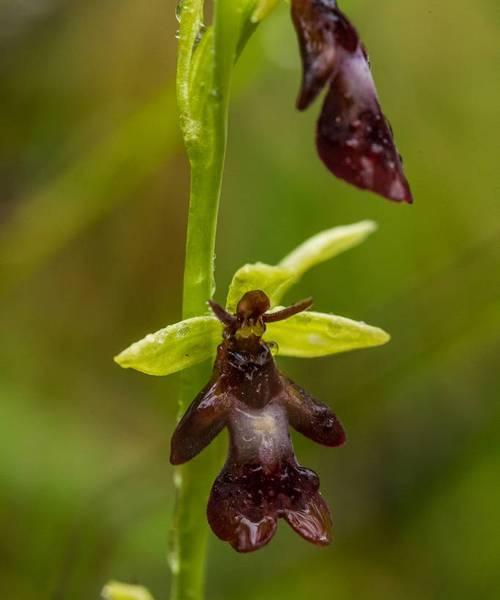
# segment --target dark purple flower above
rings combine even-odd
[[[306,110],[328,83],[329,87],[318,123],[316,140],[318,152],[324,163],[333,174],[355,186],[372,191],[394,201],[412,203],[412,196],[409,185],[403,171],[402,161],[394,142],[391,127],[381,110],[366,51],[354,27],[339,9],[335,0],[292,0],[292,17],[298,37],[303,67],[303,78],[297,106],[300,110]]]
[[[211,380],[194,401],[178,425],[172,439],[171,462],[176,465],[188,461],[205,448],[224,427],[229,428],[230,446],[228,458],[212,489],[207,510],[208,520],[215,534],[241,552],[254,551],[268,543],[275,533],[278,518],[284,518],[294,530],[307,540],[318,545],[327,545],[331,538],[331,519],[329,509],[319,492],[319,479],[313,471],[300,466],[296,460],[289,433],[290,425],[302,434],[323,445],[333,447],[344,444],[345,434],[340,423],[327,406],[318,402],[280,373],[274,361],[270,347],[262,338],[267,323],[285,319],[308,308],[312,302],[308,300],[277,312],[269,313],[269,300],[262,290],[245,293],[233,316],[218,305],[211,303],[214,313],[225,325],[223,341],[219,346]]]

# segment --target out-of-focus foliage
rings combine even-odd
[[[313,293],[316,308],[379,324],[394,336],[391,343],[378,350],[310,361],[280,360],[288,375],[333,407],[348,429],[349,444],[334,453],[296,438],[297,455],[321,474],[323,492],[333,506],[336,537],[333,547],[321,551],[299,541],[283,525],[271,546],[252,556],[239,556],[212,539],[208,580],[210,598],[297,600],[307,597],[384,600],[495,598],[500,594],[499,442],[500,224],[497,138],[500,98],[497,80],[500,33],[497,5],[489,0],[426,3],[344,1],[344,6],[366,40],[383,105],[395,128],[417,203],[412,207],[397,207],[334,180],[315,157],[312,137],[314,114],[297,114],[293,105],[300,78],[298,53],[286,6],[279,7],[257,32],[237,69],[217,257],[219,302],[236,267],[261,259],[273,265],[288,249],[321,229],[366,218],[379,222],[379,233],[364,245],[307,274],[284,303]],[[111,357],[145,331],[179,319],[188,171],[175,129],[175,110],[169,101],[142,132],[129,125],[173,85],[176,24],[172,3],[162,1],[6,0],[0,4],[0,271],[2,275],[0,370],[0,582],[5,594],[17,600],[97,599],[104,582],[114,579],[145,584],[156,598],[165,597],[168,581],[165,553],[172,499],[168,444],[176,413],[176,377],[157,379],[117,368]]]

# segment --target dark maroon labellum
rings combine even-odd
[[[280,373],[276,366],[269,345],[261,339],[267,323],[285,319],[308,308],[313,301],[307,300],[274,313],[267,313],[270,306],[267,296],[261,290],[246,293],[239,303],[234,316],[215,303],[210,303],[215,314],[225,325],[223,341],[219,346],[211,380],[193,402],[176,428],[171,442],[171,463],[180,464],[192,459],[226,426],[230,432],[230,446],[228,458],[212,489],[207,510],[208,520],[215,534],[241,552],[254,551],[268,543],[276,531],[278,518],[284,518],[294,530],[307,540],[318,545],[327,545],[331,538],[331,517],[328,507],[319,492],[319,478],[314,472],[299,465],[295,457],[289,432],[290,425],[307,437],[323,445],[334,447],[345,443],[345,433],[340,423],[327,406],[318,402]]]
[[[297,104],[298,110],[305,110],[328,83],[329,87],[318,123],[316,141],[319,155],[330,171],[338,177],[360,188],[372,191],[394,201],[412,203],[413,198],[403,170],[402,161],[394,142],[391,128],[380,107],[366,52],[354,27],[338,8],[335,0],[292,0],[292,16],[298,37],[303,67],[303,80]]]

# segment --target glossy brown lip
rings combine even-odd
[[[207,446],[226,426],[230,436],[230,446],[227,460],[212,489],[207,510],[208,520],[215,534],[221,539],[228,542],[239,552],[251,552],[267,544],[275,533],[278,519],[282,518],[305,539],[317,545],[327,545],[331,539],[331,518],[329,509],[319,492],[319,479],[315,472],[298,465],[289,434],[290,426],[314,441],[333,448],[344,443],[345,433],[339,421],[327,406],[317,401],[278,371],[269,346],[255,331],[265,331],[266,318],[285,319],[311,306],[311,298],[274,313],[268,313],[269,300],[263,291],[255,290],[244,295],[238,304],[237,312],[233,316],[215,303],[210,303],[216,315],[225,325],[223,340],[219,346],[211,380],[193,402],[177,426],[171,441],[171,463],[181,464],[191,459]],[[240,335],[240,330],[251,329],[250,335]]]
[[[347,18],[338,8],[335,0],[292,0],[292,17],[297,34],[302,61],[303,71],[302,83],[297,102],[298,110],[304,110],[313,102],[324,88],[329,86],[317,125],[316,142],[318,153],[323,162],[335,176],[361,189],[372,191],[390,200],[412,204],[413,197],[403,169],[402,160],[396,148],[391,127],[381,109],[365,49],[360,40],[356,30]]]

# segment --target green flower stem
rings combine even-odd
[[[198,457],[195,461],[175,468],[176,505],[171,534],[169,560],[172,576],[171,600],[201,600],[204,596],[205,561],[208,538],[208,529],[206,517],[206,507],[207,495],[217,461],[219,445],[213,445]],[[181,388],[180,403],[188,404],[195,396],[207,379],[206,364],[184,371],[181,380]]]
[[[206,169],[192,168],[191,188],[184,273],[183,304],[183,319],[190,318],[205,313],[207,309],[207,300],[212,297],[215,289],[214,274],[215,247],[218,209],[219,203],[225,141],[218,151],[219,157]]]
[[[176,467],[175,484],[177,492],[170,561],[173,577],[172,600],[200,600],[203,596],[204,565],[208,531],[205,516],[206,493],[212,476],[216,456],[212,448],[196,460],[180,467]],[[205,312],[207,299],[213,296],[214,288],[213,266],[217,218],[223,163],[223,151],[212,167],[213,172],[192,170],[191,191],[188,225],[184,279],[183,317],[188,318]],[[203,363],[186,371],[182,374],[179,402],[179,415],[183,414],[190,403],[207,381],[209,376],[207,364]]]
[[[175,469],[176,507],[172,532],[170,561],[173,577],[172,600],[199,600],[203,597],[205,557],[208,531],[205,514],[206,496],[217,460],[217,453],[211,448],[193,461]],[[214,255],[217,219],[225,140],[221,145],[218,161],[213,162],[211,170],[192,170],[190,206],[189,211],[184,280],[183,317],[188,318],[206,312],[206,301],[214,295]],[[196,395],[210,378],[207,362],[182,372],[179,402],[179,415],[183,414]]]
[[[199,0],[183,0],[180,13],[177,88],[180,122],[191,166],[191,186],[188,219],[183,292],[183,319],[205,313],[207,300],[213,296],[215,288],[214,269],[217,220],[227,138],[227,120],[230,73],[225,64],[220,66],[220,53],[227,49],[218,47],[213,29],[206,31],[202,40],[198,40],[202,28],[203,2]],[[169,561],[173,577],[171,600],[202,600],[204,593],[204,574],[208,529],[205,513],[207,494],[217,460],[217,445],[195,460],[175,469],[176,505],[172,528]],[[179,400],[179,415],[183,414],[190,403],[209,378],[208,365],[204,363],[183,372]],[[216,32],[221,6],[216,2],[213,28]],[[222,82],[219,74],[223,70]]]

